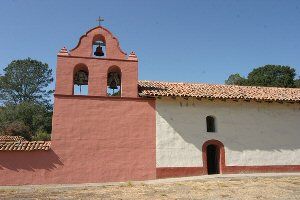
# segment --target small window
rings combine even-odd
[[[207,132],[215,132],[216,131],[215,124],[215,118],[212,116],[207,116],[206,118]]]

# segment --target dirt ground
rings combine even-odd
[[[185,181],[165,182],[151,182],[147,181],[143,182],[129,182],[116,184],[96,185],[59,186],[28,186],[6,187],[0,187],[0,200],[11,199],[96,199],[139,199],[137,200],[146,199],[203,199],[207,200],[224,199],[236,200],[241,199],[245,200],[250,199],[259,199],[276,200],[280,199],[285,200],[300,200],[300,176],[285,176],[283,177],[239,177],[223,178],[219,177],[206,179]]]

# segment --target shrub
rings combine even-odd
[[[38,131],[38,132],[32,139],[32,140],[37,141],[50,141],[51,139],[51,135],[46,132],[42,131]]]

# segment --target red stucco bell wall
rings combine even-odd
[[[150,99],[130,98],[83,96],[56,95],[53,122],[52,142],[50,151],[23,152],[0,152],[0,185],[38,184],[99,182],[156,179],[155,138],[155,101]]]
[[[55,93],[60,94],[73,95],[73,74],[76,66],[85,65],[88,69],[89,74],[88,91],[88,95],[106,96],[107,90],[107,77],[108,69],[113,66],[118,66],[121,71],[121,83],[122,97],[137,97],[138,95],[137,87],[138,77],[138,61],[124,60],[113,59],[93,58],[78,57],[66,56],[58,56],[57,60],[56,81],[56,88]]]

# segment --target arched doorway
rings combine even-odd
[[[219,154],[219,150],[217,146],[212,144],[211,144],[206,147],[207,169],[208,174],[218,174],[220,173],[219,164],[219,158],[220,158]]]
[[[225,168],[225,154],[224,147],[223,143],[217,140],[209,140],[205,142],[202,147],[202,153],[203,165],[204,171],[208,174],[222,174]]]

